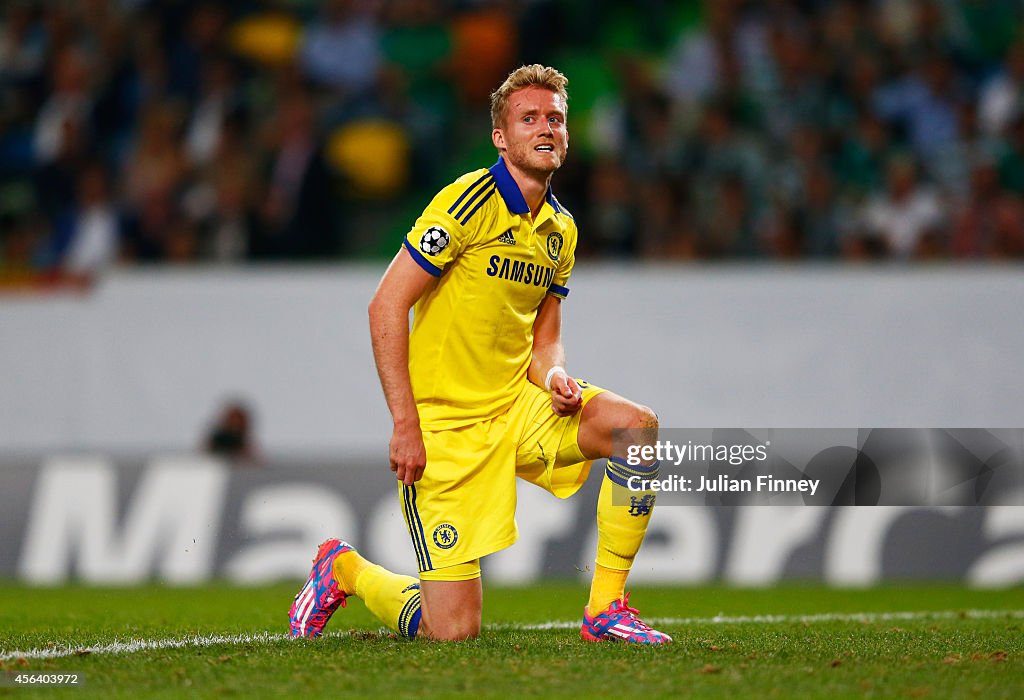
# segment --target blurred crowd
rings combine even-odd
[[[157,263],[324,260],[388,254],[436,189],[460,173],[493,163],[486,97],[515,66],[536,61],[557,66],[570,77],[571,155],[555,186],[581,227],[581,256],[664,259],[996,259],[1024,257],[1024,10],[1018,0],[637,0],[239,0],[6,0],[0,21],[0,281],[86,280],[112,266]]]

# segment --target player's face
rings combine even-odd
[[[568,148],[568,134],[565,121],[566,115],[566,103],[560,95],[545,88],[533,86],[515,92],[510,97],[504,128],[495,129],[494,135],[495,143],[504,153],[506,161],[520,169],[541,176],[550,175],[563,164]]]

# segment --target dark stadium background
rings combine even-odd
[[[5,286],[44,284],[57,276],[98,275],[110,267],[162,263],[328,260],[384,256],[433,191],[455,175],[493,162],[486,105],[488,93],[511,68],[528,61],[555,64],[571,77],[572,158],[557,179],[558,191],[581,225],[585,257],[693,260],[743,259],[952,260],[1020,258],[1024,253],[1024,128],[1020,100],[1024,69],[1018,2],[953,0],[595,1],[273,0],[229,3],[125,0],[4,2],[0,43],[0,265]]]

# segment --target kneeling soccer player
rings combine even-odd
[[[416,222],[381,281],[368,310],[375,360],[394,425],[390,446],[391,467],[399,482],[399,495],[418,563],[419,579],[395,574],[365,560],[348,543],[332,538],[321,545],[308,581],[296,597],[289,615],[292,636],[317,637],[346,596],[356,595],[386,624],[404,636],[456,641],[480,635],[482,603],[480,558],[511,545],[517,538],[515,477],[525,479],[564,499],[584,483],[594,459],[609,458],[597,506],[598,550],[589,601],[584,610],[581,635],[589,641],[616,640],[648,644],[670,643],[671,637],[648,626],[629,605],[624,583],[647,529],[655,494],[630,492],[625,505],[611,495],[632,477],[653,478],[658,464],[632,465],[613,453],[613,429],[631,429],[646,445],[656,442],[658,423],[652,410],[567,375],[561,336],[561,302],[567,297],[577,240],[576,222],[551,192],[550,180],[568,153],[566,78],[555,69],[532,64],[515,70],[491,97],[492,139],[500,158],[492,167],[468,173],[440,191]],[[411,333],[407,314],[414,306]]]

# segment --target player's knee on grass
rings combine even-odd
[[[471,580],[455,581],[447,581],[421,580],[421,597],[422,613],[420,634],[429,639],[440,641],[460,641],[478,637],[481,629],[482,605],[482,589],[480,577]]]
[[[479,617],[474,620],[470,619],[459,620],[450,617],[442,618],[435,617],[431,619],[433,624],[428,624],[425,630],[420,630],[423,637],[435,641],[464,641],[477,638],[480,634],[481,624]]]

